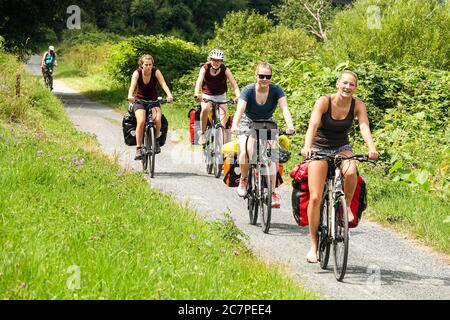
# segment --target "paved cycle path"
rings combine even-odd
[[[250,225],[246,208],[246,202],[238,197],[235,188],[228,188],[221,180],[206,174],[200,147],[190,147],[187,137],[178,135],[176,130],[169,125],[170,130],[167,142],[156,159],[155,178],[148,182],[151,186],[171,195],[179,202],[197,211],[199,215],[209,219],[222,218],[224,212],[229,211],[238,227],[248,235],[248,245],[256,255],[268,262],[283,265],[296,281],[300,281],[305,288],[316,292],[325,299],[450,299],[450,266],[447,260],[433,253],[428,249],[393,232],[363,220],[359,227],[350,231],[350,243],[348,269],[344,280],[341,284],[335,280],[331,254],[328,270],[322,270],[318,264],[310,264],[306,262],[306,254],[309,248],[308,229],[297,227],[291,213],[289,180],[279,191],[282,197],[281,208],[273,210],[272,224],[268,235],[262,232],[259,222],[257,226]],[[117,157],[122,165],[131,170],[141,171],[141,163],[134,160],[135,148],[124,145],[121,127],[122,115],[103,105],[90,101],[60,81],[55,79],[54,92],[64,104],[66,112],[78,129],[95,135],[106,154]],[[28,65],[28,69],[36,71],[36,57]]]

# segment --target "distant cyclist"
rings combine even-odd
[[[58,57],[55,51],[54,46],[50,45],[48,49],[44,54],[41,61],[41,68],[42,76],[43,80],[45,77],[45,73],[46,69],[53,71],[54,66],[57,66],[57,61]]]
[[[152,56],[148,54],[144,54],[139,60],[139,68],[133,72],[131,82],[128,93],[128,101],[134,103],[132,109],[135,115],[137,121],[136,134],[136,140],[137,146],[136,151],[135,160],[141,160],[143,155],[142,147],[144,132],[144,127],[146,119],[146,107],[135,100],[137,99],[150,100],[155,101],[158,97],[157,84],[159,83],[167,96],[167,102],[173,102],[173,97],[169,88],[166,83],[164,78],[160,70],[154,67],[154,60]],[[156,127],[155,134],[158,139],[161,134],[161,120],[162,114],[160,106],[151,108]],[[156,153],[160,152],[160,146],[157,139],[155,148]]]
[[[212,109],[210,103],[205,103],[202,99],[208,99],[216,101],[227,101],[227,79],[234,89],[235,97],[236,101],[240,94],[239,87],[230,69],[224,65],[224,52],[218,49],[214,49],[209,53],[208,62],[201,67],[195,86],[194,96],[198,102],[201,102],[201,109],[200,122],[201,134],[199,140],[199,144],[205,144],[206,142],[204,135],[208,119],[208,114]],[[221,123],[225,129],[227,118],[227,104],[220,104],[220,115]]]
[[[279,105],[287,126],[286,134],[292,134],[296,132],[293,123],[286,96],[280,86],[271,83],[272,73],[272,68],[270,64],[263,61],[257,65],[255,75],[256,79],[256,83],[247,85],[243,90],[239,98],[236,112],[233,119],[232,132],[238,131],[242,133],[248,131],[253,120],[262,119],[270,120],[275,122],[273,115],[276,109],[277,105]],[[247,153],[245,148],[246,146],[247,134],[241,134],[239,138],[240,149],[239,162],[241,174],[239,185],[237,189],[239,196],[244,197],[247,193],[248,185],[249,159],[252,159],[256,142],[251,136],[248,136]],[[270,170],[271,174],[272,190],[275,191],[276,175],[277,170],[275,162],[271,162]],[[274,192],[272,194],[272,207],[276,208],[280,207],[280,195]]]

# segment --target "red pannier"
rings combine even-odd
[[[292,179],[292,185],[293,187],[291,199],[292,203],[293,215],[295,220],[299,226],[306,226],[310,223],[308,222],[307,209],[309,201],[308,176],[308,162],[303,162],[298,164],[291,170],[290,175]]]
[[[190,134],[190,140],[191,144],[198,144],[198,132],[200,129],[200,116],[201,108],[199,107],[195,107],[197,108],[192,108],[188,113],[188,117],[190,120],[189,128]]]
[[[199,105],[198,107],[190,109],[188,113],[189,123],[190,141],[192,145],[198,145],[199,134],[198,136],[198,134],[201,128],[200,127],[200,118],[201,108]],[[225,128],[227,129],[231,129],[232,123],[232,117],[233,116],[229,115]],[[228,130],[227,132],[228,136],[227,135],[227,140],[231,140],[231,134]],[[209,120],[208,118],[208,123],[210,123]]]
[[[293,180],[292,182],[293,188],[291,201],[292,200],[293,215],[295,220],[299,226],[307,226],[309,223],[307,213],[307,209],[309,202],[308,175],[308,164],[304,162],[296,165],[291,172],[290,175]],[[357,227],[362,217],[362,213],[367,207],[367,191],[366,184],[362,177],[358,175],[357,178],[357,184],[350,206],[354,217],[353,222],[349,224],[349,228],[353,228]]]

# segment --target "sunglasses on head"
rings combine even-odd
[[[272,76],[273,75],[270,75],[258,74],[258,78],[261,80],[265,79],[270,80]]]

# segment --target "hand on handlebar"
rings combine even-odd
[[[289,129],[288,127],[285,131],[285,132],[287,135],[291,135],[295,134],[295,130],[296,132],[295,128],[291,127]]]
[[[301,150],[301,155],[306,159],[312,158],[311,157],[313,152],[311,148],[303,147]]]
[[[127,100],[132,103],[133,103],[137,100],[133,97],[128,97]]]
[[[375,160],[379,157],[379,153],[375,150],[369,150],[368,155],[369,159],[371,160]]]

